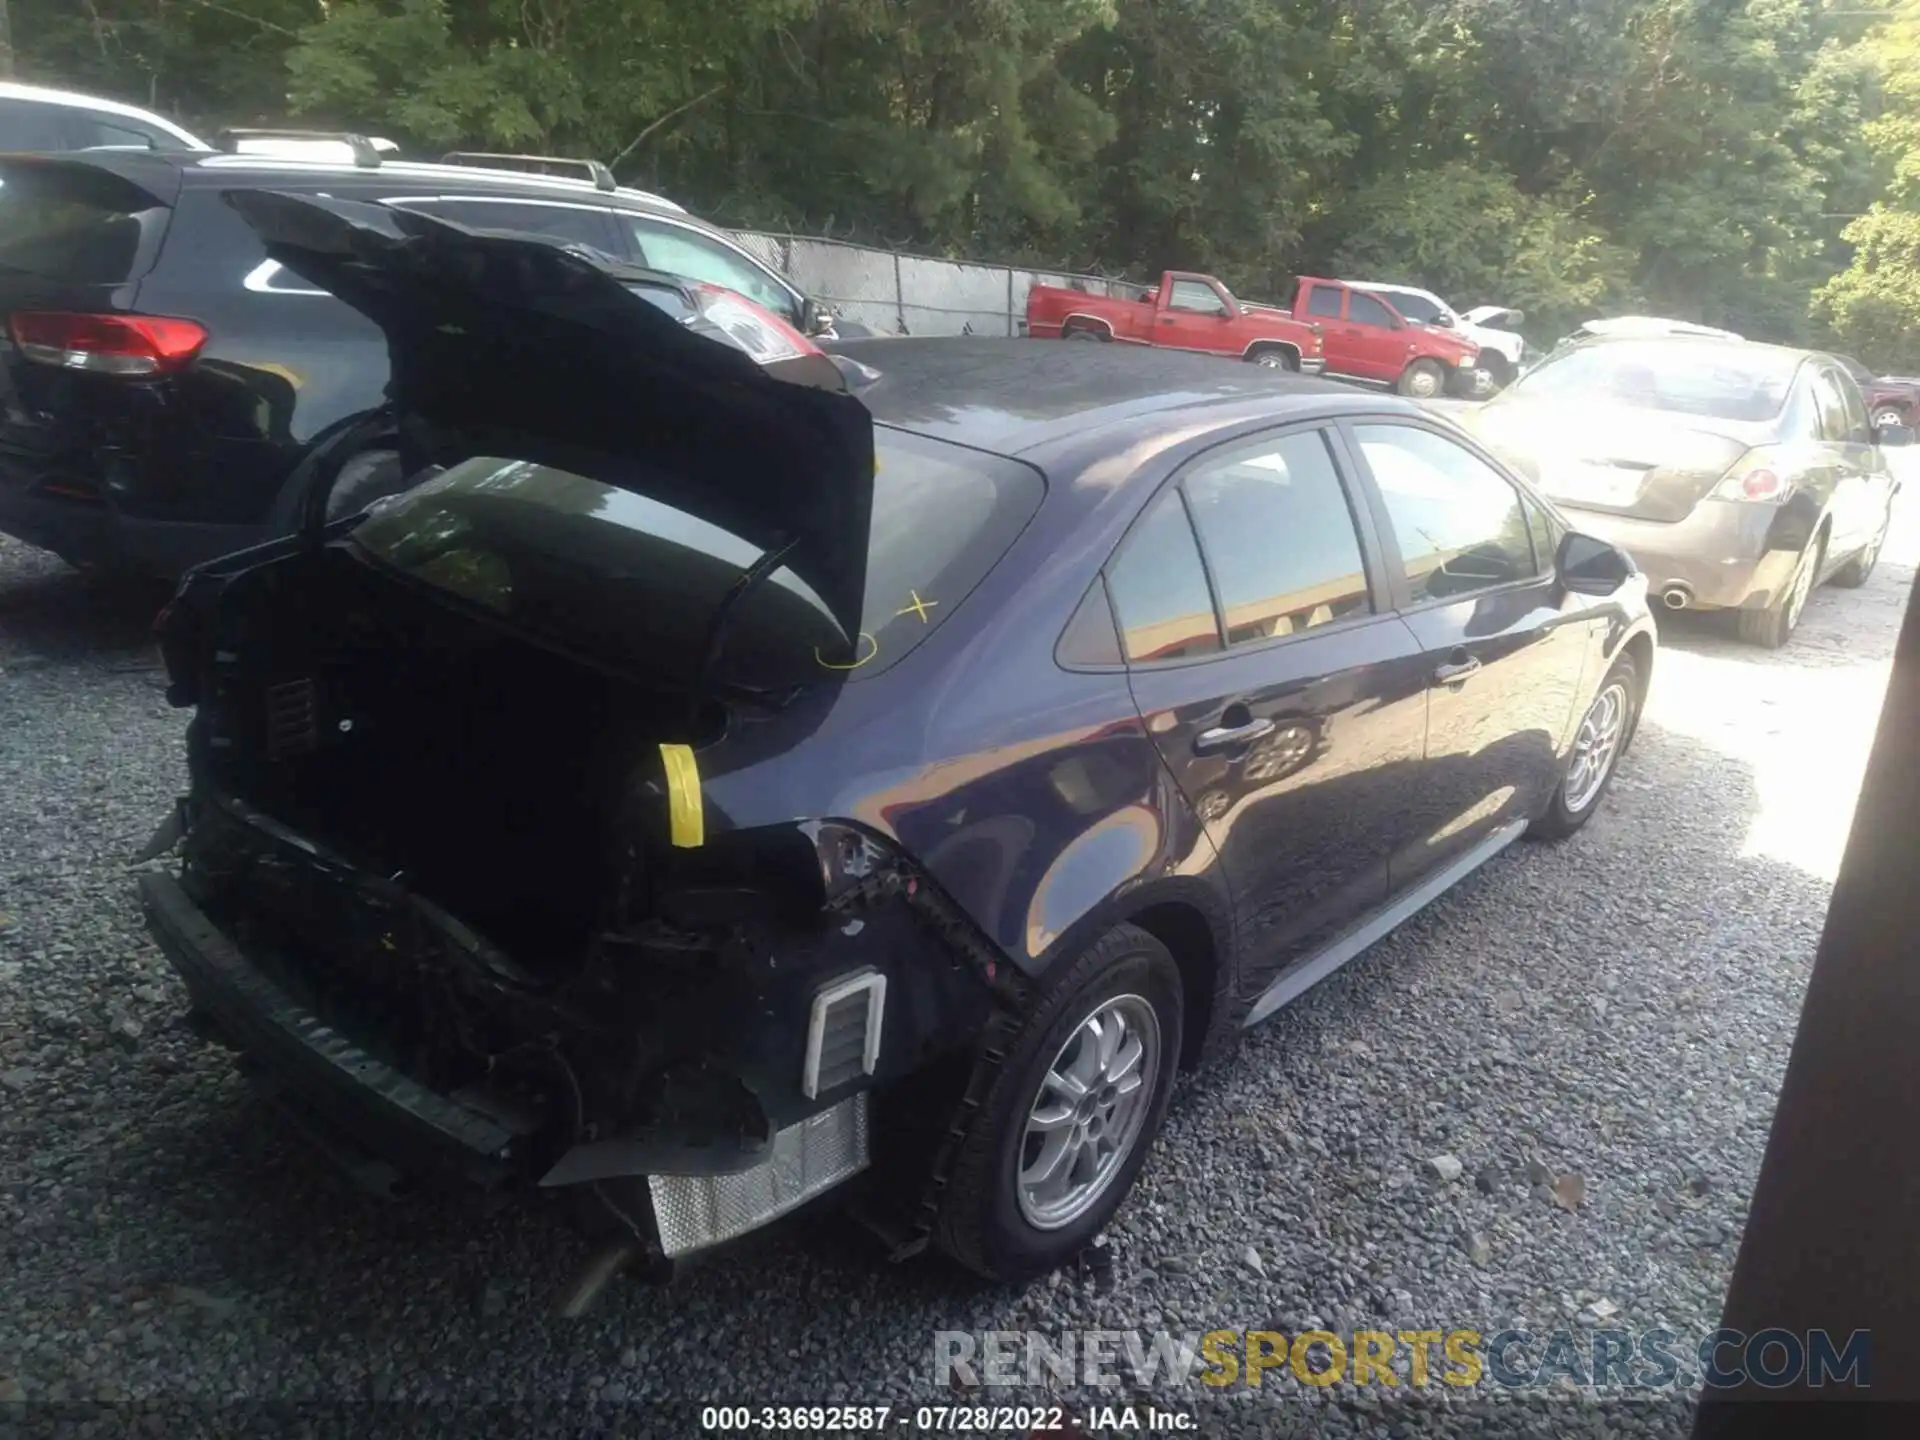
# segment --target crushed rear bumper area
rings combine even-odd
[[[140,877],[139,892],[151,932],[185,982],[202,1024],[272,1075],[303,1117],[380,1155],[405,1158],[410,1167],[491,1185],[507,1178],[516,1167],[516,1149],[528,1143],[538,1127],[534,1121],[435,1092],[361,1048],[301,1005],[273,978],[252,961],[203,914],[172,876],[150,872]]]

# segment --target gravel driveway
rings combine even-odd
[[[1791,648],[1769,656],[1687,616],[1668,624],[1647,722],[1604,814],[1565,847],[1520,846],[1268,1025],[1224,1064],[1182,1086],[1167,1131],[1097,1265],[1020,1293],[979,1289],[932,1262],[889,1270],[831,1216],[778,1229],[665,1290],[620,1284],[586,1322],[547,1319],[539,1305],[579,1254],[570,1235],[519,1212],[366,1200],[342,1186],[246,1092],[227,1062],[176,1027],[182,992],[143,933],[126,864],[181,785],[181,715],[166,708],[141,601],[101,593],[48,557],[0,539],[0,1275],[0,1399],[184,1401],[270,1399],[432,1401],[435,1408],[357,1407],[356,1430],[387,1417],[474,1434],[474,1405],[518,1405],[522,1434],[578,1427],[554,1402],[627,1402],[625,1433],[696,1433],[700,1402],[946,1404],[980,1397],[933,1385],[935,1330],[1480,1329],[1666,1325],[1691,1341],[1715,1326],[1920,547],[1920,506],[1909,497],[1879,573],[1864,591],[1819,591]],[[1202,1433],[1385,1433],[1376,1390],[1313,1391],[1271,1375],[1259,1391],[1161,1383],[1147,1399],[1197,1416]],[[1600,1416],[1590,1406],[1465,1403],[1427,1389],[1392,1433],[1502,1427],[1569,1434],[1578,1418],[1670,1434],[1684,1417],[1672,1404]],[[1544,1176],[1580,1176],[1584,1202],[1559,1205]],[[1439,1179],[1437,1158],[1458,1159],[1458,1179]]]

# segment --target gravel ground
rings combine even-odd
[[[1716,1323],[1920,546],[1920,506],[1908,501],[1880,572],[1864,591],[1819,591],[1796,643],[1776,656],[1737,646],[1720,627],[1684,616],[1669,624],[1645,728],[1604,814],[1568,846],[1520,846],[1256,1034],[1228,1061],[1182,1086],[1164,1138],[1096,1264],[1022,1292],[979,1289],[932,1262],[890,1270],[832,1217],[805,1219],[713,1260],[670,1290],[621,1284],[581,1323],[546,1318],[541,1301],[580,1254],[568,1234],[520,1211],[365,1200],[341,1186],[237,1081],[228,1062],[177,1028],[181,990],[142,931],[127,865],[181,784],[181,715],[166,708],[140,598],[100,592],[48,557],[0,539],[0,1274],[0,1401],[173,1401],[204,1423],[248,1401],[312,1400],[345,1428],[474,1429],[511,1404],[522,1434],[575,1429],[587,1405],[628,1433],[692,1433],[702,1402],[944,1404],[1042,1397],[934,1385],[936,1330],[1481,1329],[1667,1325],[1685,1351]],[[1130,1399],[1193,1415],[1202,1434],[1680,1431],[1681,1406],[1466,1400],[1435,1386],[1381,1410],[1379,1390],[1310,1390],[1274,1371],[1259,1390],[1159,1381],[1143,1390],[1060,1392],[1071,1405]],[[1556,1203],[1550,1175],[1584,1183],[1577,1209]]]

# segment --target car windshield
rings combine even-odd
[[[736,535],[658,500],[548,466],[494,457],[474,457],[380,506],[353,533],[354,544],[376,560],[493,611],[531,633],[544,634],[619,664],[669,670],[698,661],[710,616],[761,551]],[[938,627],[977,585],[1029,521],[1045,491],[1040,473],[1019,462],[886,427],[876,427],[876,469],[861,633],[851,646],[839,635],[821,598],[785,567],[741,604],[727,631],[725,662],[715,678],[753,689],[778,688],[833,674],[862,679],[886,669]]]
[[[1633,407],[1738,422],[1762,422],[1776,417],[1783,407],[1799,363],[1798,354],[1735,342],[1722,344],[1681,341],[1639,340],[1592,343],[1571,348],[1549,358],[1508,390],[1506,399],[1606,401]]]

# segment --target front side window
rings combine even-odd
[[[1224,459],[1208,459],[1182,482],[1225,616],[1229,644],[1243,644],[1291,635],[1370,611],[1371,603],[1357,532],[1341,483],[1321,432],[1304,432],[1243,449]]]
[[[1407,292],[1394,292],[1388,297],[1403,318],[1410,322],[1428,324],[1434,323],[1446,313],[1439,305],[1423,296]]]
[[[1108,569],[1109,590],[1121,629],[1126,659],[1135,664],[1216,654],[1222,648],[1206,573],[1179,490],[1170,488],[1159,497],[1137,525]]]
[[[1395,322],[1392,313],[1386,305],[1373,296],[1355,292],[1350,298],[1349,319],[1356,323],[1385,328],[1393,328]]]
[[[631,215],[624,217],[630,226],[641,265],[687,279],[713,284],[736,292],[794,323],[800,324],[799,303],[792,293],[765,270],[734,249],[685,227]]]
[[[1172,282],[1169,308],[1206,314],[1226,314],[1225,306],[1213,288],[1200,281],[1183,279]]]
[[[1400,425],[1356,425],[1357,442],[1380,490],[1392,524],[1413,603],[1455,597],[1539,574],[1529,521],[1517,489],[1489,465],[1455,441],[1426,430]]]

